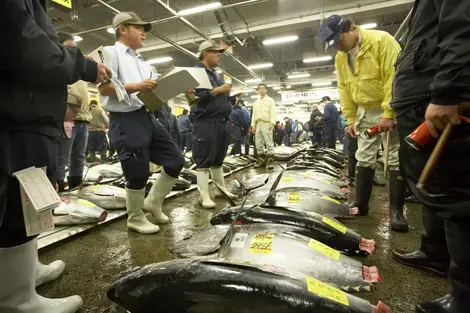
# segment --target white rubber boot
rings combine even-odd
[[[0,248],[0,313],[76,313],[83,304],[82,298],[78,296],[73,296],[60,299],[51,299],[45,298],[37,294],[35,289],[37,257],[36,239],[22,245],[10,248]]]
[[[216,205],[211,199],[209,193],[209,170],[207,169],[198,169],[197,172],[197,187],[199,191],[200,195],[200,197],[199,201],[203,208],[208,209],[213,209],[217,206]]]
[[[158,225],[155,225],[148,221],[143,211],[143,207],[145,198],[145,188],[138,190],[126,189],[126,204],[128,216],[127,226],[129,229],[142,234],[151,234],[158,233],[160,229]]]
[[[211,167],[210,169],[211,175],[213,182],[217,184],[226,194],[230,199],[234,200],[238,199],[238,196],[231,193],[226,189],[224,177],[223,172],[223,168],[221,167]],[[223,197],[223,195],[218,191],[216,187],[215,188],[215,193],[216,197]]]
[[[47,283],[52,281],[56,279],[64,272],[65,268],[65,262],[58,260],[48,265],[43,265],[38,259],[36,263],[35,288]]]
[[[165,198],[171,190],[176,182],[178,178],[174,178],[162,171],[158,179],[154,182],[152,187],[144,203],[143,210],[150,212],[159,224],[165,224],[169,222],[169,218],[162,212],[162,206]]]

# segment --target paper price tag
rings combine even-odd
[[[256,254],[270,254],[272,250],[273,242],[275,235],[273,234],[255,234],[253,238],[250,248],[250,252]]]
[[[95,204],[92,203],[86,200],[81,199],[77,199],[77,203],[89,208],[91,208],[95,207]]]
[[[233,238],[230,247],[233,248],[243,248],[245,247],[245,243],[248,236],[248,234],[246,233],[236,233]]]
[[[287,198],[288,196],[288,203],[299,203],[300,201],[300,192],[289,192]]]
[[[335,199],[325,195],[323,195],[322,198],[329,201],[336,203],[336,204],[340,204],[341,202]]]
[[[308,291],[315,294],[346,306],[350,305],[346,294],[340,290],[324,283],[313,278],[307,276],[306,278]]]
[[[294,182],[293,181],[293,177],[291,176],[283,176],[283,182],[290,183]]]
[[[347,227],[336,221],[327,217],[324,217],[322,220],[322,222],[334,228],[343,233],[346,233],[347,231]]]
[[[333,259],[338,261],[340,257],[340,252],[318,241],[312,239],[309,243],[308,247],[317,251]]]

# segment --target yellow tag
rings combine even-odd
[[[324,199],[332,202],[333,202],[337,204],[340,204],[340,201],[334,199],[328,196],[325,195],[321,197]]]
[[[72,0],[52,0],[52,1],[61,5],[67,8],[72,9]]]
[[[312,239],[307,246],[333,259],[338,261],[340,257],[340,252],[318,241]]]
[[[271,252],[275,235],[273,234],[256,234],[253,238],[250,248],[250,252],[256,254],[270,254]]]
[[[95,204],[92,203],[86,200],[81,199],[77,199],[77,203],[89,208],[91,208],[95,207]]]
[[[309,177],[313,176],[313,172],[311,171],[306,171],[305,174],[305,176]]]
[[[292,183],[293,181],[293,180],[292,176],[283,176],[283,181],[287,183]]]
[[[299,203],[300,201],[300,192],[292,192],[288,193],[288,203]]]
[[[323,223],[324,223],[331,226],[332,227],[343,233],[346,233],[347,229],[347,227],[338,222],[327,217],[325,217],[322,219]]]
[[[316,294],[320,296],[347,306],[349,306],[349,301],[345,293],[338,289],[324,283],[311,277],[306,276],[307,283],[307,287],[309,292]]]
[[[97,185],[95,185],[87,187],[94,191],[96,191],[101,187]]]

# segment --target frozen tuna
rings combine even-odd
[[[78,193],[78,198],[84,199],[89,201],[104,209],[109,210],[117,210],[126,208],[125,189],[114,186],[106,185],[97,185],[93,186],[90,186],[80,189]]]
[[[61,204],[54,211],[54,225],[69,225],[88,224],[92,224],[102,222],[106,220],[108,214],[106,210],[104,210],[92,203],[86,200],[71,197],[69,198],[62,198]]]

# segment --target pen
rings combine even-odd
[[[98,53],[100,57],[102,64],[103,64],[105,63],[103,54],[101,50],[98,50]],[[109,77],[106,77],[106,81],[109,81],[110,80]]]

